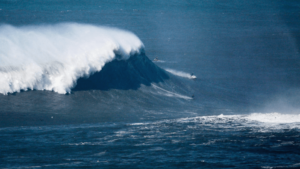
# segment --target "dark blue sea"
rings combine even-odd
[[[0,168],[238,168],[256,168],[267,169],[300,168],[300,5],[300,0],[254,0],[250,1],[236,0],[170,0],[166,1],[148,0],[84,0],[0,0]]]

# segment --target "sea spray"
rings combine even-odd
[[[33,26],[17,27],[6,25],[0,25],[0,93],[5,94],[16,92],[29,89],[44,90],[48,90],[63,94],[69,93],[76,83],[77,79],[84,76],[89,76],[95,72],[100,71],[105,64],[115,59],[117,53],[118,59],[127,59],[132,55],[141,52],[143,44],[137,36],[130,32],[118,29],[84,24],[70,23],[62,23],[64,24]]]

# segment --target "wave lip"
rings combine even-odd
[[[122,60],[127,60],[133,55],[143,52],[144,46],[137,36],[130,32],[118,29],[84,24],[70,23],[62,23],[64,24],[16,27],[8,25],[0,25],[0,93],[5,94],[31,89],[42,90],[48,90],[63,94],[70,93],[72,87],[74,87],[78,78],[90,76],[93,73],[101,71],[105,64],[115,59]]]

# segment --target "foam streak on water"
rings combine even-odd
[[[52,90],[59,93],[69,93],[79,77],[88,76],[95,72],[100,71],[105,64],[116,58],[116,54],[121,57],[117,59],[128,59],[132,54],[139,53],[143,45],[137,36],[129,32],[113,28],[71,23],[63,23],[65,24],[35,26],[15,27],[8,25],[4,25],[0,26],[0,93],[5,94],[29,89],[44,90]]]
[[[196,76],[194,75],[192,75],[188,73],[184,72],[171,69],[168,68],[164,70],[166,70],[166,71],[174,75],[181,77],[192,79],[196,78]]]
[[[239,128],[235,128],[233,127],[233,129],[238,129],[241,127],[250,127],[252,128],[259,129],[259,131],[269,131],[273,130],[292,129],[300,129],[300,114],[285,114],[274,112],[276,113],[252,113],[248,115],[223,115],[223,114],[216,116],[201,116],[190,118],[185,118],[179,119],[177,120],[184,123],[187,122],[192,122],[210,123],[215,124],[212,126],[217,126],[221,125],[225,128],[230,127],[238,125],[240,126]]]
[[[154,88],[155,88],[157,93],[160,94],[164,96],[171,97],[180,98],[188,100],[190,100],[194,98],[183,95],[173,92],[169,91],[157,86],[158,85],[152,84],[150,85]]]

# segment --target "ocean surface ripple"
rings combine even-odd
[[[152,168],[154,162],[156,167],[179,168],[191,168],[195,167],[208,168],[295,168],[299,167],[300,131],[300,117],[290,116],[278,113],[263,114],[256,113],[248,115],[233,115],[201,116],[149,122],[137,123],[112,123],[58,126],[30,127],[21,127],[3,128],[0,130],[1,146],[0,144],[2,161],[1,168],[42,168],[65,167],[97,167],[120,168]],[[272,120],[271,119],[279,118],[284,115],[291,122]]]

